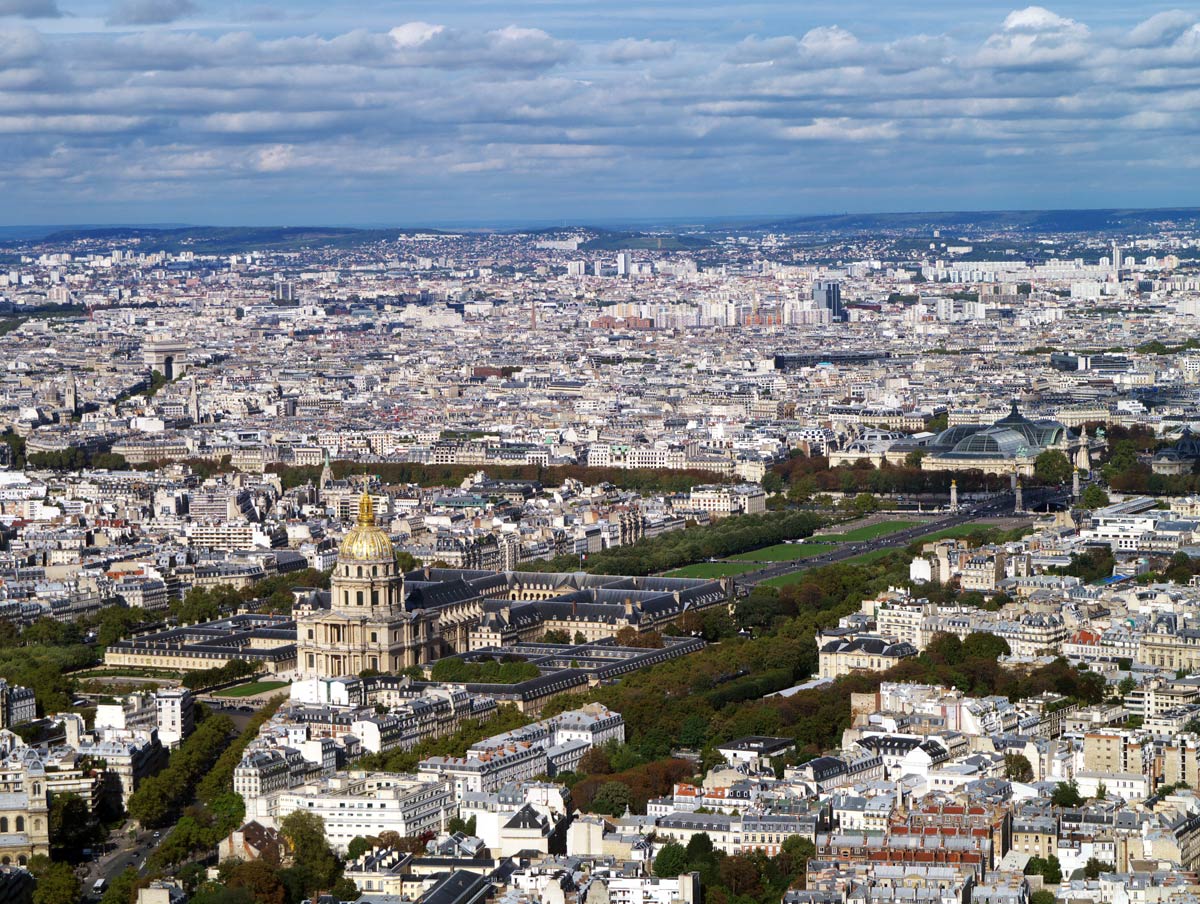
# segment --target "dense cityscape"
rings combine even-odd
[[[827,904],[856,900],[1025,903],[1194,896],[1200,846],[1200,477],[1199,226],[1194,211],[1098,212],[1087,225],[980,214],[618,232],[581,228],[512,232],[142,229],[56,232],[8,243],[3,275],[3,634],[2,879],[14,900],[131,902],[308,900]]]

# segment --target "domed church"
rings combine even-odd
[[[302,678],[356,675],[367,669],[394,673],[414,665],[424,665],[436,656],[440,647],[437,612],[429,609],[407,610],[404,575],[396,565],[393,545],[387,534],[375,524],[374,503],[367,492],[359,500],[357,522],[344,538],[331,581],[329,609],[312,605],[297,607],[297,670]]]

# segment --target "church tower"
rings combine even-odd
[[[198,385],[194,377],[191,384],[191,390],[189,398],[189,412],[191,419],[194,424],[199,424],[201,420],[200,402]]]
[[[403,607],[404,593],[404,578],[396,564],[393,545],[387,534],[375,524],[374,503],[369,493],[365,491],[360,499],[356,526],[344,537],[331,581],[331,604],[334,611],[362,612],[365,606],[373,613],[383,611],[392,612]]]
[[[68,375],[66,388],[64,394],[64,407],[69,411],[72,416],[77,415],[79,411],[76,379],[73,372]]]
[[[387,534],[375,524],[374,503],[368,491],[360,497],[356,524],[343,539],[331,580],[329,608],[298,608],[296,612],[297,634],[297,672],[304,678],[353,676],[368,670],[393,674],[414,665],[423,665],[438,655],[441,645],[436,611],[407,607],[404,575],[396,564],[393,544]]]

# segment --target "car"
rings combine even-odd
[[[161,836],[161,832],[157,830],[153,832],[153,836],[151,836],[155,839],[159,839]]]

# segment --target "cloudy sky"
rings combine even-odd
[[[1062,0],[1047,8],[981,0],[741,0],[510,0],[326,0],[0,0],[0,224],[178,222],[236,224],[394,224],[571,222],[901,210],[1200,205],[1200,13],[1175,3]]]

